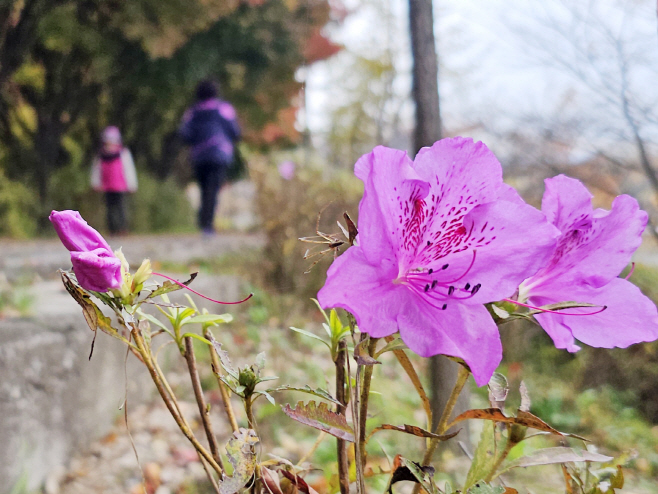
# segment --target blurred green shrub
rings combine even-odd
[[[137,232],[176,232],[195,231],[194,211],[184,192],[184,184],[177,183],[173,177],[163,181],[158,180],[150,175],[143,173],[138,175],[139,185],[138,192],[130,197],[129,205],[131,216],[131,230]]]
[[[18,238],[24,238],[32,236],[36,230],[35,212],[36,210],[36,199],[34,193],[29,188],[18,182],[10,180],[7,178],[2,169],[0,169],[0,236],[6,236]]]
[[[250,161],[250,174],[256,186],[256,208],[266,240],[263,263],[266,282],[275,289],[305,297],[315,297],[325,280],[327,268],[333,258],[333,252],[329,251],[308,274],[304,274],[320,256],[307,260],[302,259],[309,248],[313,252],[327,249],[328,245],[301,242],[298,238],[316,236],[316,229],[326,233],[342,235],[336,221],[340,220],[344,225],[343,212],[347,212],[356,224],[359,201],[363,191],[362,184],[350,171],[334,169],[320,164],[296,165],[294,176],[289,180],[282,178],[278,170],[276,161],[260,157]],[[315,225],[321,211],[319,227]]]

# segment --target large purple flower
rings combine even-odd
[[[545,267],[520,286],[519,299],[538,306],[567,301],[591,303],[607,307],[601,312],[591,308],[565,309],[564,314],[544,313],[534,316],[551,337],[558,348],[577,351],[576,339],[591,346],[607,348],[628,346],[634,343],[658,339],[658,312],[655,305],[634,285],[618,276],[640,244],[642,233],[647,223],[647,214],[640,209],[636,200],[628,195],[617,196],[610,211],[592,208],[591,200],[592,196],[580,181],[562,175],[545,180],[546,188],[542,203],[542,209],[549,221],[559,229],[561,233],[555,252]],[[592,314],[588,315],[570,315],[566,314]]]
[[[121,267],[121,261],[115,256],[104,238],[83,219],[77,211],[66,210],[64,211],[52,211],[49,217],[62,243],[71,252],[71,260],[78,283],[85,289],[100,292],[105,292],[111,289],[119,288],[122,282]]]
[[[499,363],[502,351],[498,330],[483,304],[509,296],[515,292],[520,282],[537,271],[548,259],[554,248],[558,232],[546,220],[542,213],[523,203],[513,189],[503,183],[501,166],[495,157],[483,143],[464,138],[443,139],[419,152],[414,162],[403,152],[379,146],[355,164],[355,173],[366,185],[359,209],[359,245],[350,248],[334,262],[328,271],[327,282],[317,296],[323,307],[341,307],[355,314],[360,329],[374,337],[384,337],[399,331],[402,339],[413,351],[422,356],[443,354],[462,358],[470,367],[479,386],[485,384]]]

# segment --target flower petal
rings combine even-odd
[[[589,193],[579,181],[563,176],[559,176],[552,179],[546,179],[546,190],[542,207],[550,221],[563,232],[554,256],[549,265],[538,274],[533,284],[543,284],[560,286],[574,282],[580,284],[585,283],[599,288],[616,277],[630,261],[632,255],[641,243],[641,237],[647,223],[648,214],[640,209],[636,199],[626,195],[621,195],[614,199],[611,211],[598,210],[592,211]],[[547,286],[532,291],[539,294],[552,289]]]
[[[105,249],[100,248],[89,252],[71,252],[71,260],[78,283],[85,289],[100,292],[105,292],[110,289],[117,288],[121,285],[122,281],[121,270],[121,261],[117,258],[108,254]]]
[[[524,203],[516,203],[505,201],[498,201],[475,207],[464,219],[465,232],[461,241],[464,251],[427,264],[434,269],[440,285],[452,284],[447,277],[459,277],[459,273],[465,274],[454,283],[456,289],[454,294],[461,302],[469,304],[482,304],[512,296],[522,281],[531,276],[549,260],[560,232],[548,223],[540,211]],[[470,291],[475,285],[480,285],[475,295],[469,297]],[[445,262],[449,264],[449,269],[441,270],[440,265]]]
[[[407,237],[404,226],[412,220],[416,201],[421,200],[427,195],[430,186],[419,178],[412,167],[412,162],[404,151],[378,146],[372,152],[361,157],[355,165],[355,175],[364,181],[364,195],[359,206],[359,243],[363,246],[366,257],[372,262],[376,262],[383,257],[392,258],[403,246]],[[415,249],[415,244],[405,247]]]
[[[658,336],[658,310],[652,301],[642,294],[638,287],[621,278],[615,278],[605,286],[598,288],[581,285],[565,290],[562,294],[572,301],[591,303],[607,307],[605,311],[592,315],[581,315],[575,316],[552,314],[537,314],[537,319],[547,332],[555,339],[548,326],[563,335],[565,330],[569,332],[578,340],[590,346],[604,348],[624,348],[635,343],[657,340]],[[595,308],[566,309],[565,312],[584,313],[592,312]],[[536,299],[531,299],[531,303],[536,303]]]
[[[405,297],[407,292],[405,288],[392,282],[396,278],[397,270],[395,264],[374,265],[369,262],[360,246],[352,246],[332,263],[328,271],[325,286],[318,292],[318,300],[323,308],[339,307],[351,312],[355,317],[360,330],[369,334],[374,337],[381,337],[390,335],[398,331],[397,322],[397,314],[400,309],[401,297]]]
[[[459,304],[454,304],[442,311],[424,307],[417,302],[402,306],[398,319],[400,334],[402,339],[412,351],[424,357],[440,354],[462,358],[469,365],[478,386],[486,385],[502,358],[502,347],[497,326],[484,306],[466,306]]]
[[[70,251],[78,251],[83,252],[101,248],[111,251],[110,247],[100,233],[87,224],[78,211],[67,210],[63,211],[52,211],[49,217],[60,239],[65,247]]]

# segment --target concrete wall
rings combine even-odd
[[[21,477],[26,477],[29,490],[39,487],[51,471],[67,464],[72,453],[107,433],[113,422],[120,414],[119,407],[125,397],[124,368],[125,346],[104,334],[98,334],[93,359],[87,360],[93,334],[85,324],[80,312],[73,314],[60,314],[47,318],[0,320],[0,494],[8,493]],[[144,393],[136,393],[140,385],[150,391],[140,364],[131,356],[128,364],[130,401]]]

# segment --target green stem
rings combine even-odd
[[[512,442],[508,439],[505,445],[505,447],[498,456],[495,461],[490,471],[484,480],[487,482],[489,482],[498,476],[496,472],[500,466],[507,457],[512,449],[517,443]]]
[[[220,477],[223,475],[223,470],[217,463],[209,452],[200,444],[187,424],[179,414],[175,406],[171,400],[152,362],[150,353],[138,328],[133,328],[131,332],[143,361],[150,373],[153,381],[165,404],[181,431],[214,470],[218,473]]]
[[[365,469],[366,459],[366,427],[370,388],[374,366],[375,365],[369,365],[364,368],[363,380],[360,397],[359,424],[359,433],[358,440],[360,445],[360,449],[362,468]],[[376,338],[370,338],[368,349],[368,355],[372,357],[375,352],[378,339]]]

